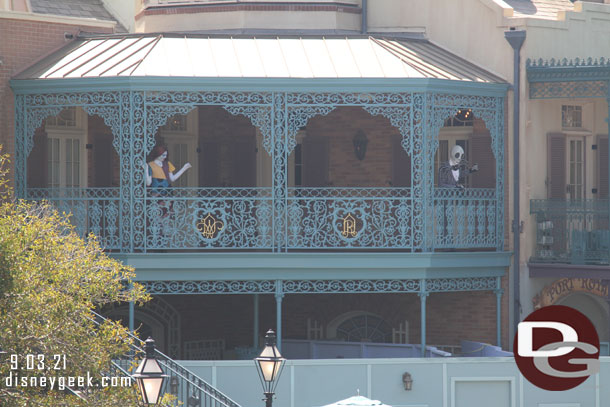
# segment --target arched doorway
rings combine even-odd
[[[609,307],[607,302],[601,297],[587,293],[572,293],[560,299],[556,302],[556,305],[564,305],[575,309],[586,315],[596,328],[599,338],[601,342],[608,342],[609,338],[608,329],[609,331]]]
[[[181,323],[179,313],[166,301],[158,297],[152,297],[154,298],[142,307],[136,308],[134,316],[135,327],[138,331],[138,336],[143,340],[150,336],[154,338],[157,348],[172,358],[176,359],[180,357],[181,351],[181,339],[180,335]],[[126,326],[128,325],[129,313],[129,306],[126,304],[105,310],[103,313],[106,317],[115,320],[120,320]]]
[[[551,305],[562,305],[571,307],[579,311],[589,318],[596,328],[599,338],[601,342],[608,342],[610,338],[609,332],[610,326],[609,322],[610,312],[610,308],[607,301],[608,295],[608,286],[603,280],[580,278],[563,278],[557,280],[546,286],[533,298],[533,304],[535,309]]]

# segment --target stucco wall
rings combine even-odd
[[[277,385],[275,404],[288,407],[300,407],[323,406],[356,395],[357,390],[362,395],[392,406],[425,407],[447,406],[458,407],[530,407],[534,406],[545,407],[606,406],[610,404],[610,387],[604,385],[610,378],[610,358],[602,356],[600,374],[591,376],[581,385],[571,390],[559,392],[544,391],[532,385],[520,375],[513,358],[372,359],[288,360]],[[184,365],[242,405],[247,406],[258,405],[262,396],[262,391],[253,361],[183,361]],[[412,390],[405,392],[402,381],[402,374],[409,371],[413,380]]]

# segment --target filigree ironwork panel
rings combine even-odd
[[[297,107],[288,107],[287,111],[288,119],[286,142],[286,149],[288,154],[293,151],[296,146],[296,135],[299,129],[305,127],[310,119],[316,116],[326,116],[336,108],[333,106],[299,106]]]
[[[118,153],[120,149],[121,131],[122,133],[121,125],[122,125],[121,121],[120,108],[117,104],[110,106],[83,106],[83,108],[88,115],[97,115],[101,117],[106,125],[110,128],[113,136],[113,146]]]
[[[288,183],[287,176],[288,157],[287,144],[287,129],[285,123],[287,119],[286,104],[286,94],[279,92],[273,94],[273,123],[272,148],[272,177],[273,199],[273,241],[274,251],[286,251],[287,222],[286,220],[287,208],[287,187]]]
[[[44,119],[50,116],[54,116],[60,113],[64,108],[77,106],[85,108],[117,106],[118,102],[117,92],[89,92],[79,93],[76,92],[72,93],[49,93],[29,95],[22,96],[25,110],[25,127],[22,141],[25,145],[25,156],[29,155],[33,146],[33,136],[36,129],[41,126]],[[114,126],[113,132],[117,129]]]
[[[165,124],[168,118],[175,114],[185,114],[199,105],[219,105],[233,115],[243,115],[249,118],[254,126],[258,127],[263,137],[263,146],[267,152],[271,153],[271,127],[271,112],[273,101],[272,94],[267,92],[183,92],[147,91],[145,100],[147,111],[148,152],[154,147],[154,136],[159,126]]]
[[[287,280],[283,281],[283,293],[288,294],[303,294],[310,293],[314,294],[325,293],[415,293],[420,291],[421,280],[416,279],[408,280]]]
[[[15,190],[17,197],[24,197],[26,192],[27,153],[26,155],[27,148],[26,145],[28,137],[26,133],[25,95],[17,95],[15,98],[15,167]],[[4,149],[1,153],[7,153]]]
[[[114,133],[113,144],[120,157],[120,185],[118,199],[109,205],[100,196],[99,202],[79,201],[74,207],[87,231],[111,234],[110,245],[127,252],[151,249],[210,248],[271,248],[276,251],[316,248],[402,248],[426,250],[459,242],[469,247],[480,247],[495,239],[496,247],[501,249],[503,244],[503,225],[504,98],[405,92],[351,92],[347,93],[309,92],[224,92],[112,91],[56,94],[16,95],[16,187],[19,195],[24,197],[26,186],[26,159],[32,147],[34,129],[42,124],[42,120],[68,106],[81,106],[89,114],[99,115]],[[163,198],[147,196],[143,165],[147,152],[154,146],[154,132],[174,113],[186,113],[197,105],[219,105],[232,114],[247,116],[263,133],[263,146],[272,156],[272,185],[270,196],[239,199],[230,192],[218,192],[218,198],[199,193],[177,200],[170,211],[163,208]],[[411,158],[411,187],[408,195],[391,195],[371,190],[364,192],[354,189],[348,195],[318,190],[318,195],[288,190],[287,182],[288,156],[296,144],[295,134],[311,117],[327,114],[339,106],[360,106],[372,115],[384,115],[402,136],[402,146]],[[462,107],[468,107],[485,122],[491,134],[493,151],[496,158],[496,189],[494,198],[475,197],[464,200],[434,196],[432,156],[438,145],[438,132],[445,119]],[[439,229],[445,231],[442,239],[437,239]],[[484,203],[495,199],[497,204]]]
[[[498,237],[497,235],[495,217],[497,201],[494,189],[464,189],[466,190],[443,188],[437,188],[434,192],[433,206],[434,210],[434,228],[435,248],[453,248],[496,247]]]
[[[486,241],[495,235],[495,242],[488,247],[495,247],[499,250],[503,249],[504,207],[503,203],[504,189],[504,97],[493,97],[471,96],[444,94],[429,94],[427,98],[429,111],[427,125],[431,136],[426,138],[427,143],[426,149],[432,157],[438,149],[438,134],[446,119],[453,116],[458,109],[466,107],[471,108],[475,116],[482,119],[490,133],[492,148],[496,163],[496,170],[495,205],[487,204],[483,217],[481,207],[475,211],[479,214],[475,218],[486,218]],[[472,208],[468,208],[465,202],[460,204],[439,207],[436,202],[430,207],[436,221],[428,223],[427,234],[429,238],[434,236],[433,246],[440,242],[438,231],[444,229],[440,227],[439,218],[444,218],[443,223],[451,222],[458,223],[456,227],[464,231],[463,222],[468,219],[468,226],[472,231]],[[428,189],[428,196],[432,197],[437,192],[432,192],[434,175],[432,159],[426,162],[425,173],[429,175],[425,183]],[[454,234],[441,238],[442,247],[454,238]],[[452,234],[452,231],[445,227],[445,231]],[[484,221],[476,222],[481,225]],[[443,214],[444,208],[448,209]],[[431,219],[428,215],[427,219]]]
[[[236,280],[234,281],[151,281],[143,282],[147,292],[154,295],[167,294],[275,294],[276,290],[276,280]]]
[[[288,249],[332,248],[412,248],[412,200],[409,188],[290,188],[288,202]],[[352,225],[346,226],[347,222],[353,223],[353,230]]]
[[[148,196],[146,208],[146,250],[188,249],[272,249],[272,201],[270,188],[242,188],[238,189],[226,188],[211,189],[209,196],[206,191],[193,188],[173,188],[169,196]]]
[[[26,192],[26,198],[32,200],[45,200],[51,203],[60,211],[70,215],[70,221],[79,235],[85,237],[91,233],[95,235],[101,246],[107,249],[117,250],[121,249],[121,243],[119,237],[119,188],[66,188],[62,189],[52,188],[28,188]]]
[[[343,294],[366,293],[413,293],[422,296],[428,296],[430,292],[481,291],[497,291],[498,283],[497,277],[471,277],[469,278],[412,279],[376,279],[354,280],[309,280],[305,279],[293,280],[240,280],[196,281],[192,280],[180,281],[146,281],[142,282],[148,293],[155,295],[186,294],[274,294],[280,302],[285,294]]]
[[[530,99],[536,99],[559,98],[606,98],[608,94],[608,81],[601,81],[596,81],[549,82],[530,82],[529,87]]]
[[[430,279],[425,280],[426,282],[426,292],[440,292],[463,291],[494,291],[497,287],[497,277],[471,277],[467,278],[452,278]]]

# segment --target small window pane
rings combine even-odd
[[[68,107],[60,112],[57,116],[49,117],[46,121],[46,125],[50,126],[61,127],[76,127],[76,107]]]
[[[47,173],[48,181],[48,187],[59,187],[59,182],[60,178],[59,173],[60,164],[59,157],[59,139],[53,138],[48,138],[47,142],[48,146],[47,151],[47,158],[48,166],[47,164],[48,174]]]
[[[187,125],[186,116],[178,114],[169,118],[166,124],[161,127],[161,130],[168,131],[187,131]]]
[[[582,128],[582,106],[572,105],[562,105],[562,127],[567,128]]]

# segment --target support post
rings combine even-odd
[[[282,339],[282,301],[284,296],[282,284],[282,280],[276,280],[276,291],[275,295],[276,303],[276,328],[277,348],[281,353]]]
[[[254,294],[254,314],[253,319],[254,323],[253,328],[253,347],[258,350],[259,344],[259,340],[258,342],[259,336],[259,294]]]
[[[497,346],[502,347],[501,339],[502,341],[501,334],[502,334],[501,329],[501,302],[503,293],[503,289],[501,287],[501,277],[497,277],[496,288],[494,292],[496,295],[496,331],[497,338],[496,342]]]
[[[420,298],[421,310],[421,357],[426,357],[426,300],[429,293],[426,289],[426,279],[422,279],[421,282],[420,292],[418,294]]]
[[[130,302],[129,303],[129,322],[128,320],[129,325],[129,329],[132,334],[134,333],[135,329],[135,309],[134,302],[132,301]]]
[[[288,156],[287,147],[288,117],[286,101],[286,93],[282,92],[273,93],[273,125],[271,139],[273,144],[272,151],[272,184],[273,206],[273,252],[282,252],[287,251],[287,215],[286,211],[287,203],[287,190]],[[278,338],[281,336],[278,331]]]
[[[610,280],[602,280],[602,283],[605,287],[606,293],[606,297],[605,299],[608,305],[609,310],[610,312]],[[600,353],[600,356],[610,356],[610,313],[609,311],[608,320],[608,341],[609,347],[608,351],[609,353],[605,355]]]
[[[607,123],[609,131],[608,132],[609,137],[608,138],[608,157],[610,157],[610,81],[609,81],[607,86],[608,90],[607,91],[608,93],[607,98],[608,110]],[[608,204],[609,216],[610,214],[610,165],[608,165],[608,192],[609,190],[608,195],[606,199],[608,199]],[[608,245],[608,259],[610,265],[610,245]],[[610,224],[609,226],[609,239],[610,237]]]
[[[520,321],[520,233],[520,159],[519,151],[520,109],[520,50],[526,37],[526,30],[513,30],[505,31],[505,37],[513,49],[514,53],[513,84],[513,169],[513,206],[514,210],[512,223],[513,239],[513,248],[514,252],[513,259],[513,297],[514,295],[513,323],[514,331],[517,332],[517,326]]]

